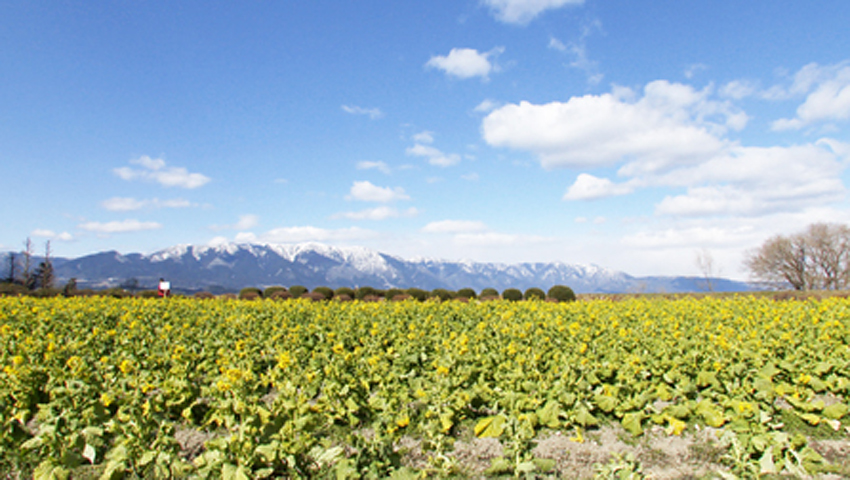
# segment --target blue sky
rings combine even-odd
[[[744,279],[743,255],[773,235],[793,233],[816,221],[849,222],[847,185],[850,156],[850,4],[844,0],[792,1],[461,0],[416,2],[315,0],[310,2],[0,1],[0,156],[5,178],[0,250],[19,250],[29,236],[40,253],[48,239],[55,256],[77,256],[104,250],[147,253],[178,244],[218,244],[224,242],[318,243],[365,246],[398,256],[508,262],[541,261],[594,264],[635,274],[700,274],[695,257],[707,253],[714,261],[714,274]]]

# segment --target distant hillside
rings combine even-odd
[[[705,291],[705,280],[697,277],[635,277],[594,265],[576,265],[559,262],[506,264],[428,259],[404,259],[360,247],[335,247],[314,243],[297,244],[227,244],[215,247],[183,245],[173,247],[148,255],[134,253],[124,255],[114,251],[98,253],[73,259],[56,258],[53,263],[60,283],[74,277],[81,288],[104,288],[133,283],[140,288],[153,289],[161,276],[170,280],[176,291],[210,291],[216,293],[235,291],[247,286],[295,285],[341,287],[371,286],[379,289],[416,287],[428,290],[439,288],[455,290],[466,287],[479,290],[489,287],[497,289],[538,287],[546,289],[555,284],[567,285],[579,293],[666,292],[672,293]],[[711,279],[715,291],[743,291],[751,289],[746,283],[722,279]]]

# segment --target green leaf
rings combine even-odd
[[[69,472],[62,467],[55,464],[50,460],[45,460],[39,464],[33,473],[33,480],[67,480],[69,477]]]
[[[480,438],[498,438],[503,433],[506,421],[505,417],[501,415],[486,417],[478,421],[474,428],[475,435]]]
[[[809,413],[806,413],[802,414],[798,414],[802,419],[811,425],[815,426],[819,424],[821,420],[821,418],[817,415]]]
[[[521,463],[517,465],[516,470],[519,473],[529,473],[534,472],[537,468],[534,462],[530,461],[526,461]]]
[[[559,415],[560,417],[560,407],[557,401],[549,400],[537,413],[540,423],[550,428],[555,429],[560,426]]]
[[[580,407],[577,412],[575,417],[575,421],[584,427],[590,426],[594,426],[599,424],[599,420],[594,417],[585,407]]]
[[[616,398],[608,395],[596,395],[594,399],[597,406],[603,411],[607,413],[612,412],[616,408],[618,403]]]
[[[718,386],[720,385],[715,372],[703,371],[698,374],[696,383],[698,387]]]
[[[484,474],[492,476],[509,473],[513,470],[513,466],[509,460],[503,457],[500,457],[493,459],[489,468],[485,470]]]
[[[726,420],[723,414],[709,402],[704,400],[697,404],[696,413],[701,416],[704,422],[711,427],[718,428],[724,424]]]
[[[827,418],[834,420],[839,420],[849,413],[850,413],[850,407],[843,403],[836,403],[823,409],[822,414]]]
[[[545,473],[553,470],[557,466],[557,462],[553,459],[543,458],[535,458],[532,460],[537,467],[538,470]]]
[[[625,414],[622,420],[622,426],[634,436],[639,436],[643,433],[643,429],[641,425],[641,421],[642,421],[644,417],[643,413],[634,412]]]

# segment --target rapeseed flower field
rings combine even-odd
[[[461,436],[498,439],[505,447],[503,456],[494,460],[489,474],[546,475],[553,462],[533,455],[534,442],[543,435],[562,431],[579,442],[601,425],[617,425],[637,438],[649,431],[677,437],[698,429],[716,429],[728,448],[722,462],[724,474],[743,478],[768,473],[812,474],[833,468],[800,433],[787,430],[788,417],[847,436],[850,414],[850,301],[836,297],[817,301],[778,301],[741,295],[733,298],[596,300],[569,303],[525,302],[340,302],[82,298],[0,298],[0,451],[0,470],[8,475],[23,473],[39,478],[64,478],[86,466],[103,478],[363,478],[416,478],[463,473],[451,451]],[[423,453],[424,464],[406,465],[399,444],[413,438]],[[186,430],[204,435],[204,444],[191,451],[178,438]]]

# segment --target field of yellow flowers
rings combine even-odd
[[[213,478],[234,479],[333,476],[337,478],[408,478],[459,473],[452,447],[461,436],[498,439],[505,447],[503,456],[493,460],[489,474],[544,475],[554,462],[533,455],[534,442],[546,433],[563,432],[576,440],[604,425],[618,425],[637,438],[649,430],[673,437],[709,427],[725,433],[730,452],[723,461],[726,476],[782,472],[803,475],[832,467],[807,442],[806,436],[787,430],[788,418],[845,435],[850,418],[850,300],[778,301],[743,296],[734,298],[597,300],[570,303],[522,302],[343,302],[77,298],[0,298],[0,470],[8,478],[20,473],[41,478],[62,478],[85,467],[103,478]],[[413,467],[404,461],[403,439],[414,439],[425,461]],[[186,444],[187,431],[203,440],[190,448]]]

